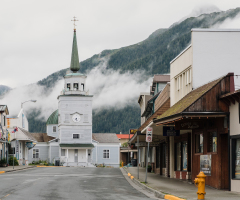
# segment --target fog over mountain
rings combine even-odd
[[[88,75],[86,86],[90,94],[94,95],[93,104],[93,132],[120,132],[127,133],[129,128],[138,128],[140,125],[140,109],[137,103],[140,92],[149,92],[153,74],[164,74],[169,73],[170,61],[182,51],[190,42],[192,28],[204,28],[217,27],[232,28],[227,25],[237,25],[239,18],[240,9],[238,8],[227,11],[218,11],[220,10],[212,5],[211,7],[199,8],[194,11],[185,19],[176,23],[172,26],[166,29],[158,29],[145,40],[133,45],[112,50],[105,50],[80,63],[80,72]],[[57,109],[57,97],[63,88],[63,76],[66,74],[67,68],[56,72],[41,80],[36,83],[27,86],[15,88],[5,93],[1,100],[1,104],[8,104],[10,115],[14,116],[18,114],[22,102],[31,99],[36,99],[37,103],[25,103],[23,108],[27,111],[31,132],[46,132],[45,123],[50,114]]]

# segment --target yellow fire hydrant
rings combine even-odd
[[[202,199],[206,199],[204,198],[206,193],[205,190],[205,181],[206,175],[202,172],[201,172],[196,176],[199,178],[195,178],[194,182],[195,182],[196,187],[198,188],[198,193],[197,191],[198,196],[198,200]]]

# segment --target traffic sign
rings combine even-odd
[[[152,142],[152,129],[153,131],[152,127],[148,127],[147,129],[146,138],[146,142]]]

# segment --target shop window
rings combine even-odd
[[[180,142],[176,144],[176,169],[177,171],[181,171],[181,156],[182,158],[181,153],[182,153],[181,148],[181,142]]]
[[[240,179],[240,138],[236,139],[233,139],[232,142],[232,155],[233,153],[232,158],[233,158],[232,161],[232,178],[236,179]]]
[[[162,168],[166,168],[166,143],[163,143],[162,148]]]
[[[208,152],[217,152],[217,132],[209,132],[208,135],[208,145],[207,143],[208,147]]]
[[[156,147],[156,168],[160,168],[160,147],[158,147],[160,146]]]
[[[239,125],[240,123],[240,102],[238,106],[239,106],[238,112],[239,111],[238,113],[239,117]]]
[[[187,142],[183,142],[182,145],[182,161],[183,165],[182,169],[183,171],[187,171]]]
[[[195,152],[198,153],[203,153],[203,133],[199,134],[196,134],[195,137]]]

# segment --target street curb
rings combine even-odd
[[[154,196],[158,198],[170,200],[186,200],[173,195],[166,195],[159,191],[155,190],[144,184],[143,184],[138,180],[133,177],[134,178],[131,178],[132,181],[140,187],[150,192],[154,193]],[[131,175],[126,169],[125,167],[121,168],[123,169],[127,172],[125,173],[129,173]],[[129,177],[131,177],[130,175]]]
[[[35,166],[38,167],[66,167],[64,166]]]
[[[135,184],[144,189],[152,193],[154,193],[154,196],[158,198],[164,199],[165,195],[165,194],[162,193],[149,187],[148,186],[143,184],[139,181],[137,179],[133,178],[134,179],[131,179]],[[129,172],[124,168],[126,167],[121,168],[124,169],[126,172],[127,173]]]
[[[31,167],[24,168],[18,169],[13,169],[8,171],[4,171],[4,173],[9,173],[14,171],[18,171],[28,169],[35,168],[35,166],[33,166]]]

